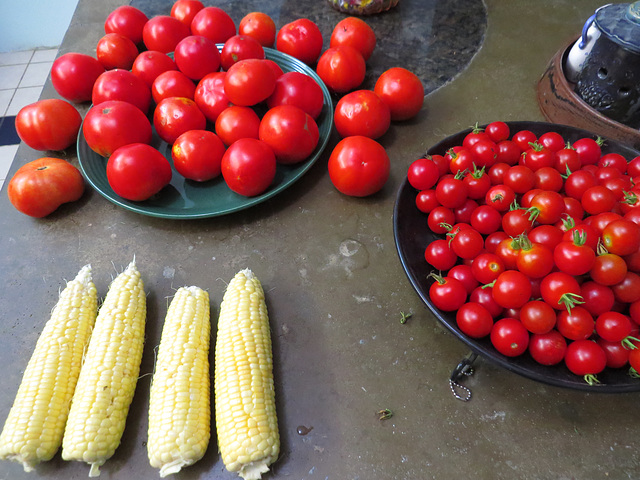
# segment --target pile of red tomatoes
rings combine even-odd
[[[417,190],[416,207],[427,216],[428,227],[439,237],[426,246],[425,259],[433,268],[429,298],[439,310],[455,313],[456,326],[466,335],[475,339],[487,337],[498,352],[509,358],[527,354],[540,364],[549,365],[565,364],[570,371],[592,383],[605,368],[628,368],[633,375],[640,371],[640,189],[640,157],[627,158],[617,153],[603,153],[602,140],[584,136],[570,143],[555,130],[538,135],[528,130],[512,131],[508,123],[497,121],[470,131],[460,144],[439,155],[428,155],[413,162],[408,169],[408,183]]]

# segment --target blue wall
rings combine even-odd
[[[68,27],[72,16],[79,0],[0,0],[0,52],[6,52],[28,50],[40,47],[55,47],[59,46]]]

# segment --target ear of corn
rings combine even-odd
[[[72,402],[62,444],[62,459],[83,461],[91,465],[89,477],[98,476],[100,467],[113,455],[121,440],[130,404],[133,398],[138,377],[143,348],[146,313],[146,300],[143,282],[134,261],[113,280],[98,314]]]
[[[25,471],[31,471],[37,463],[51,459],[60,447],[71,400],[79,375],[83,354],[97,315],[97,293],[91,277],[91,267],[87,264],[79,272],[74,280],[68,282],[42,331],[30,360],[26,368],[13,405],[9,413],[0,437],[0,458],[22,462]]]
[[[163,329],[150,391],[149,418],[147,449],[151,467],[160,468],[160,477],[179,472],[182,468],[200,460],[206,451],[210,437],[210,375],[208,358],[210,342],[210,306],[208,293],[195,286],[179,288],[169,306]]]
[[[215,354],[215,415],[219,450],[226,468],[239,474],[245,480],[257,480],[278,457],[280,444],[275,405],[271,339],[268,316],[263,289],[258,279],[249,269],[238,272],[228,285],[220,307]]]

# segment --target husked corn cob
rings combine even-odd
[[[79,272],[74,280],[70,281],[59,295],[59,299],[42,331],[25,371],[15,399],[0,436],[0,458],[21,462],[25,471],[31,471],[38,462],[50,460],[60,447],[72,397],[79,375],[83,354],[96,318],[97,310],[97,291],[92,281],[90,265],[86,265]]]
[[[63,439],[62,459],[83,461],[91,465],[89,477],[100,476],[99,468],[112,456],[119,444],[124,430],[129,407],[133,397],[138,377],[143,347],[146,310],[146,299],[143,282],[134,262],[131,262],[125,270],[114,279],[99,310],[73,399]]]
[[[226,289],[220,308],[215,353],[215,415],[219,450],[226,468],[239,474],[244,480],[257,480],[278,457],[280,444],[275,405],[271,338],[268,316],[263,289],[258,279],[248,268],[236,274]]]
[[[160,478],[175,473],[201,459],[207,449],[210,437],[210,375],[208,358],[210,342],[210,306],[208,293],[195,286],[178,288],[169,306],[163,329],[150,391],[149,418],[147,449],[151,466],[160,469]]]

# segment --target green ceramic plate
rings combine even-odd
[[[302,62],[290,56],[269,48],[265,48],[266,58],[275,61],[284,72],[297,71],[311,76],[322,87],[324,98],[324,105],[321,113],[317,119],[320,137],[316,149],[308,159],[295,165],[278,165],[275,178],[269,189],[261,195],[253,197],[244,197],[231,191],[221,177],[207,182],[200,183],[187,180],[175,171],[171,183],[155,196],[143,202],[131,202],[116,195],[109,185],[106,175],[106,165],[107,159],[92,151],[87,144],[81,128],[77,143],[77,153],[80,166],[85,177],[92,186],[107,199],[124,208],[138,213],[155,217],[174,219],[188,219],[214,217],[237,212],[261,203],[283,191],[304,175],[319,158],[326,146],[331,132],[333,121],[333,107],[330,93],[322,81],[312,69]],[[154,132],[153,146],[157,148],[171,161],[171,150],[168,144],[160,140]]]

